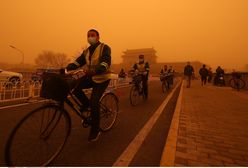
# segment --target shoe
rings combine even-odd
[[[91,131],[89,135],[88,140],[90,142],[94,142],[98,140],[101,133],[100,131]]]

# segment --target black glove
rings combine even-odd
[[[96,74],[101,74],[105,72],[106,70],[105,66],[101,65],[97,65],[96,68]]]
[[[74,70],[78,68],[77,65],[73,64],[75,63],[72,63],[68,64],[69,65],[65,68],[68,70]]]

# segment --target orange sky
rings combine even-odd
[[[154,47],[157,51],[158,61],[177,61],[198,60],[211,65],[214,67],[219,64],[226,68],[244,68],[248,61],[248,0],[94,0],[0,0],[0,62],[18,63],[22,61],[19,53],[9,47],[9,45],[13,45],[22,50],[25,54],[25,62],[32,63],[37,54],[44,50],[51,50],[57,52],[63,52],[70,56],[74,55],[80,51],[82,47],[86,45],[86,33],[88,29],[93,28],[99,30],[101,37],[101,41],[107,43],[112,49],[113,63],[120,63],[122,51],[129,49],[149,47]]]

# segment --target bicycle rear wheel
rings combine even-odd
[[[118,99],[115,94],[111,93],[107,93],[101,98],[100,105],[100,127],[101,131],[105,132],[106,131],[110,130],[113,126],[115,122],[118,115],[119,108],[118,103]]]
[[[5,149],[5,158],[7,165],[12,166],[46,166],[52,162],[61,151],[68,137],[70,132],[71,124],[70,118],[67,112],[59,106],[54,104],[49,104],[38,108],[34,110],[24,117],[15,127],[11,133],[7,142]]]
[[[137,86],[133,85],[131,88],[130,93],[130,97],[129,95],[131,105],[134,106],[136,106],[138,104],[140,97],[139,90]]]
[[[236,79],[236,83],[234,79],[231,79],[229,82],[231,87],[235,89],[239,89],[237,90],[242,89],[245,87],[245,81],[241,79]]]

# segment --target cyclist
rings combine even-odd
[[[223,83],[224,85],[224,80],[220,78],[223,78],[224,76],[224,71],[219,65],[216,70],[216,74],[214,80],[214,84],[217,85],[221,83],[222,81]]]
[[[235,88],[236,86],[239,91],[239,86],[240,88],[238,80],[241,79],[241,74],[239,73],[234,69],[233,68],[232,77],[234,81],[235,86]]]
[[[166,80],[168,88],[169,90],[170,86],[170,80],[169,82],[170,78],[169,80],[170,71],[167,67],[167,65],[164,65],[160,72],[160,79],[162,83],[165,79]]]
[[[241,74],[234,69],[233,68],[232,77],[235,79],[233,80],[240,79],[241,78]]]
[[[138,73],[142,76],[142,80],[144,92],[145,98],[146,100],[148,97],[148,81],[149,69],[150,71],[149,67],[149,63],[147,62],[145,62],[144,57],[144,55],[139,55],[139,62],[134,64],[133,66],[133,70]]]
[[[99,41],[100,36],[98,30],[92,29],[87,32],[88,42],[91,45],[87,49],[83,51],[81,55],[76,59],[74,63],[69,64],[66,69],[69,70],[74,70],[85,65],[86,65],[86,75],[79,79],[79,83],[73,92],[73,93],[80,101],[83,105],[81,109],[82,112],[85,111],[90,107],[91,109],[91,127],[88,139],[90,141],[95,141],[99,138],[100,132],[99,126],[100,122],[99,103],[100,99],[105,91],[110,81],[110,76],[111,54],[111,50],[109,46]],[[82,90],[87,88],[93,88],[90,101]]]
[[[126,78],[126,74],[127,75],[124,70],[123,67],[119,73],[118,77],[121,78]]]

